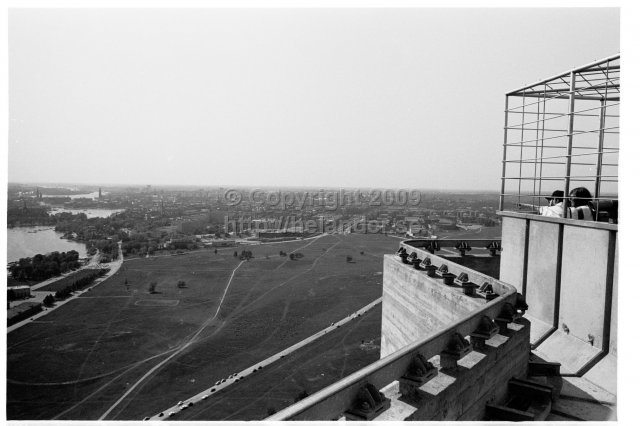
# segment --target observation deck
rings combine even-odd
[[[381,359],[270,417],[266,420],[563,420],[616,420],[617,381],[618,210],[618,128],[620,97],[620,55],[615,55],[506,93],[502,182],[499,213],[503,224],[501,240],[408,240],[400,243],[398,252],[384,257],[381,341]],[[570,219],[571,190],[577,186],[586,187],[592,195],[586,204],[595,220]],[[537,214],[555,190],[563,191],[561,217],[550,217]]]

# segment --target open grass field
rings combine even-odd
[[[52,283],[39,288],[38,291],[45,291],[54,292],[62,290],[83,278],[93,276],[97,278],[99,271],[95,269],[82,269],[60,279]]]
[[[218,254],[207,252],[126,261],[118,273],[82,296],[35,322],[7,334],[7,419],[143,419],[201,391],[216,381],[266,358],[339,320],[382,295],[382,254],[396,252],[398,239],[377,235],[327,235],[318,239],[247,247],[253,252],[254,259],[242,262],[232,255],[239,248],[218,249]],[[327,368],[327,383],[345,375],[362,362],[360,354],[352,359],[349,351],[333,350],[329,341],[324,359],[321,345],[311,353],[316,360],[322,359],[329,365],[344,363],[345,368]],[[238,398],[230,398],[223,418],[258,418],[267,414],[261,406],[233,414],[247,403]],[[362,329],[351,336],[371,339],[367,323],[379,338],[379,321],[362,321]],[[277,255],[280,250],[290,253],[295,250],[305,256],[294,261]],[[307,363],[297,362],[282,370],[293,375]],[[287,395],[271,402],[275,406],[294,396]],[[154,295],[148,291],[151,281],[157,282]],[[177,288],[178,280],[186,281],[186,288]],[[354,263],[346,263],[346,255],[353,256]]]
[[[296,396],[305,391],[312,394],[335,382],[336,378],[344,377],[379,359],[380,347],[381,304],[362,316],[273,364],[253,374],[246,376],[243,380],[184,411],[180,411],[173,419],[178,420],[259,420],[265,418],[270,410],[278,411],[292,404]]]

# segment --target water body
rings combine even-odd
[[[56,208],[52,208],[49,214],[53,215],[57,213],[68,212],[75,214],[84,213],[88,218],[92,218],[96,217],[105,218],[111,216],[112,214],[124,211],[124,209],[76,209]]]
[[[97,199],[99,195],[98,191],[94,192],[85,194],[67,195],[43,195],[43,198],[54,197],[67,197],[73,199],[86,198],[93,199]],[[107,193],[106,192],[102,192],[103,196]]]
[[[71,250],[76,250],[81,258],[87,256],[86,248],[84,244],[59,238],[64,234],[54,231],[53,227],[41,227],[19,227],[7,229],[7,262],[17,261],[21,258],[32,257],[38,254],[46,254],[54,251],[65,252]]]

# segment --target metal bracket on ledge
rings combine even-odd
[[[417,270],[421,270],[421,268],[420,266],[422,262],[422,260],[417,257],[416,257],[412,260],[414,268]]]
[[[425,247],[425,249],[431,253],[432,254],[434,254],[434,251],[439,251],[440,249],[439,243],[436,241],[429,241]]]
[[[473,348],[485,348],[485,341],[495,336],[499,332],[499,328],[497,324],[487,316],[485,315],[481,317],[479,326],[470,334],[471,342]]]
[[[360,421],[364,420],[368,421],[373,419],[390,407],[390,400],[377,390],[376,387],[369,383],[367,383],[362,386],[358,392],[356,399],[349,410],[344,413],[347,420],[355,420]]]
[[[472,250],[471,246],[465,241],[462,241],[455,246],[456,249],[460,251],[461,256],[465,256],[466,252]]]
[[[456,332],[451,337],[445,349],[440,354],[441,367],[445,369],[453,368],[457,368],[457,361],[473,351],[471,345],[460,333]]]
[[[422,385],[438,375],[438,369],[421,354],[419,352],[412,360],[405,374],[400,378],[400,382],[406,381],[411,385],[418,387]]]
[[[487,282],[484,282],[480,287],[477,292],[488,301],[492,300],[498,297],[499,296],[498,294],[493,292],[493,290],[492,285]]]
[[[455,280],[455,283],[461,285],[464,283],[469,281],[469,278],[467,273],[463,272],[459,274]]]
[[[507,325],[512,322],[519,317],[517,312],[513,305],[509,303],[505,303],[502,308],[500,314],[495,318],[495,322],[499,325],[500,333],[503,334],[507,331]]]
[[[446,264],[442,264],[436,271],[436,275],[442,278],[444,274],[448,273],[448,267]]]
[[[498,251],[502,251],[501,243],[497,241],[493,241],[486,247],[490,252],[491,256],[496,256]]]

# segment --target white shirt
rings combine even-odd
[[[580,207],[572,207],[568,208],[567,214],[567,218],[579,220],[594,220],[591,210],[588,206],[582,206]],[[539,212],[542,216],[557,217],[562,218],[563,214],[563,201],[553,206],[543,206],[539,208]]]
[[[541,216],[560,217],[560,219],[563,215],[563,201],[552,206],[543,206],[539,208],[539,212]]]

